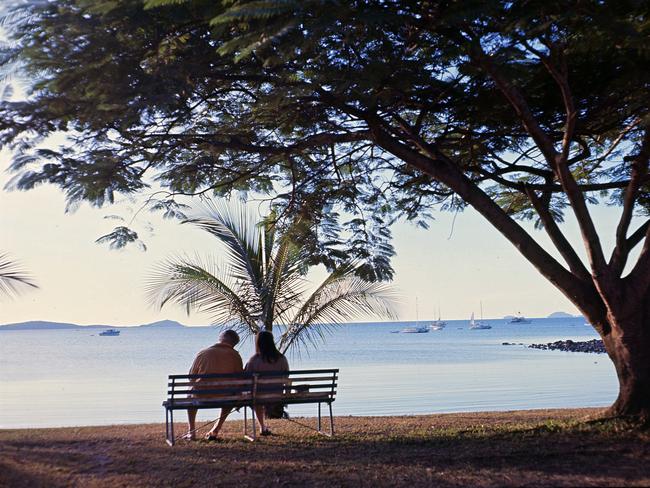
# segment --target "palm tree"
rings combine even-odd
[[[8,254],[0,254],[0,295],[12,296],[18,293],[20,287],[27,287],[38,288],[31,277],[24,271],[22,269],[17,262],[11,259]]]
[[[192,310],[211,313],[215,325],[227,325],[245,334],[253,334],[262,329],[271,330],[275,327],[281,331],[279,342],[282,353],[298,346],[315,345],[335,325],[364,315],[392,318],[396,296],[391,287],[380,283],[366,281],[355,275],[356,267],[352,264],[341,265],[330,274],[307,296],[310,285],[305,276],[308,267],[307,257],[298,244],[291,239],[291,228],[282,233],[275,224],[276,216],[272,214],[260,221],[241,204],[235,205],[209,201],[204,207],[204,215],[182,222],[192,224],[213,235],[225,246],[226,261],[218,264],[212,259],[182,256],[173,257],[159,264],[149,278],[147,290],[150,301],[159,308],[170,302],[184,306],[188,313]]]

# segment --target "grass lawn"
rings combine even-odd
[[[16,487],[29,486],[255,486],[508,486],[650,486],[650,432],[634,430],[622,422],[586,422],[599,411],[593,409],[563,409],[393,417],[336,417],[337,436],[332,439],[321,436],[294,423],[280,420],[269,423],[274,435],[252,443],[243,439],[241,421],[227,422],[221,442],[180,441],[173,449],[164,443],[164,425],[157,424],[47,429],[0,430],[0,486]],[[313,425],[315,419],[295,419]],[[179,424],[177,433],[185,426]]]

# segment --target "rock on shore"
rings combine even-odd
[[[602,340],[595,339],[588,341],[582,341],[562,340],[550,343],[542,344],[532,344],[527,347],[531,348],[546,350],[557,350],[569,352],[597,353],[599,354],[606,353],[606,351]]]

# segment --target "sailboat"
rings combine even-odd
[[[475,321],[474,317],[474,313],[472,311],[470,322],[469,329],[478,330],[489,329],[493,328],[490,325],[483,321],[483,317],[482,302],[481,303],[481,320],[479,321]]]
[[[400,333],[425,333],[429,332],[429,328],[425,326],[419,326],[418,305],[418,300],[416,296],[416,322],[415,326],[410,327],[406,327],[400,331],[402,332]]]
[[[438,310],[438,319],[433,321],[430,325],[429,328],[432,330],[440,330],[444,329],[446,325],[447,325],[445,321],[441,320],[441,318],[440,307]]]

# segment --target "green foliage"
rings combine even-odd
[[[310,285],[304,276],[310,265],[305,251],[298,243],[294,229],[303,226],[299,220],[283,231],[277,227],[277,216],[273,213],[260,221],[242,205],[230,205],[208,201],[205,205],[201,216],[183,221],[212,234],[225,247],[226,261],[218,264],[214,259],[195,257],[173,257],[159,265],[149,279],[148,292],[151,302],[159,308],[170,302],[182,305],[189,312],[193,310],[210,314],[215,324],[233,327],[247,334],[253,334],[262,329],[271,330],[275,327],[281,329],[280,347],[283,352],[293,348],[317,344],[334,325],[358,317],[376,316],[384,318],[393,317],[392,306],[395,294],[385,285],[364,280],[356,275],[356,266],[346,264],[336,268],[311,294],[307,293]]]
[[[177,194],[226,196],[234,192],[269,195],[278,214],[304,217],[303,240],[314,262],[324,263],[331,270],[351,259],[363,263],[357,270],[371,280],[392,278],[389,224],[402,216],[426,228],[433,208],[456,211],[465,207],[468,194],[455,194],[443,178],[435,178],[399,154],[402,148],[454,167],[440,172],[463,171],[472,192],[487,192],[512,218],[537,219],[526,189],[534,190],[555,220],[561,221],[568,201],[554,173],[477,52],[481,51],[523,96],[541,128],[559,149],[566,121],[561,91],[545,62],[565,71],[578,116],[569,152],[571,171],[589,202],[597,197],[617,205],[648,122],[648,96],[650,55],[648,2],[475,2],[401,1],[189,0],[64,0],[26,4],[11,31],[16,47],[0,60],[19,60],[31,91],[26,101],[0,103],[0,143],[15,150],[11,188],[24,189],[51,182],[65,189],[69,202],[88,201],[100,206],[113,201],[115,193],[136,194],[155,184],[169,191],[170,202]],[[41,149],[44,138],[65,132],[69,142],[46,152]],[[640,207],[650,211],[650,183],[644,182],[637,197]]]
[[[146,250],[146,246],[139,238],[138,233],[125,226],[119,226],[114,228],[110,233],[100,237],[96,241],[96,243],[101,244],[108,243],[111,249],[121,249],[131,243],[135,243],[144,251]]]

